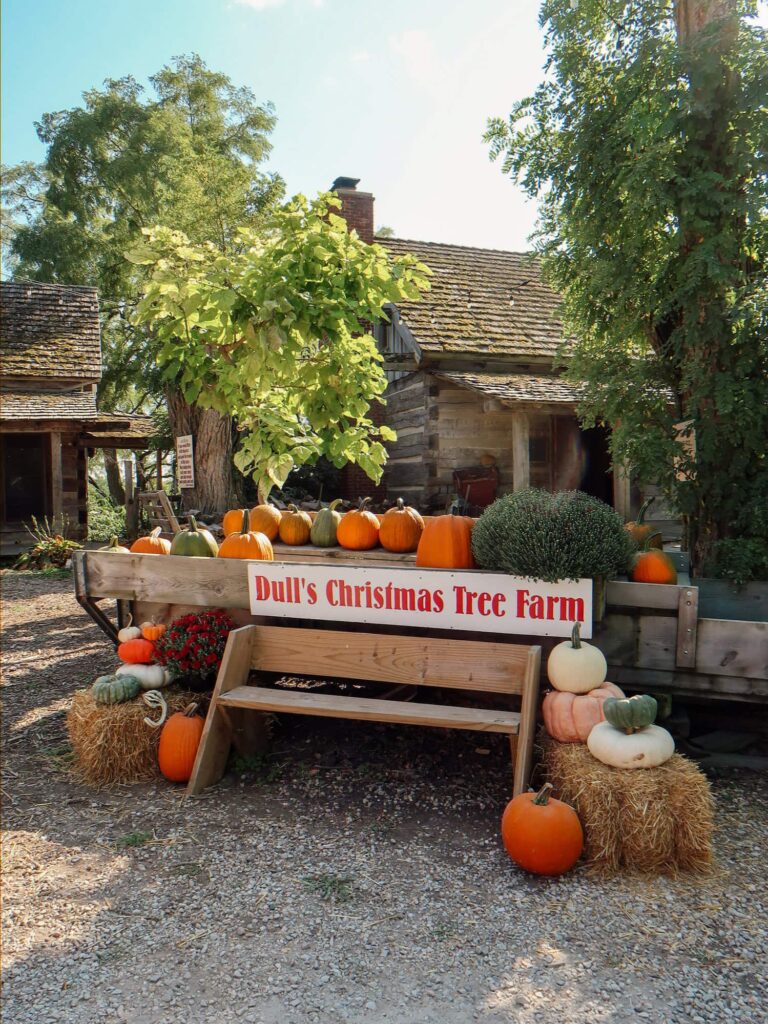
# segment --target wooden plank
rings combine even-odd
[[[696,670],[701,673],[725,676],[741,676],[751,679],[768,680],[768,622],[753,622],[734,620],[724,620],[701,618],[698,623],[698,632],[696,652]]]
[[[512,440],[513,462],[513,486],[515,491],[527,488],[530,484],[529,431],[529,421],[526,413],[515,411],[512,415]]]
[[[679,605],[680,592],[688,588],[682,585],[639,583],[624,581],[608,581],[607,586],[607,606],[612,607],[641,608],[645,609],[666,610],[677,613]]]
[[[698,579],[697,583],[699,587],[699,612],[701,617],[716,619],[736,619],[742,621],[768,621],[768,582],[753,582],[740,587],[725,580],[709,579]]]
[[[737,676],[709,675],[683,670],[651,670],[645,667],[611,666],[609,670],[609,679],[629,692],[653,692],[672,693],[674,697],[696,698],[703,700],[737,700],[743,702],[764,703],[768,698],[768,680],[753,679]]]
[[[62,525],[63,501],[62,440],[62,434],[57,431],[51,431],[49,435],[50,441],[50,477],[51,499],[51,515],[54,523],[58,524],[54,530],[60,529]],[[77,496],[75,493],[75,501]]]
[[[538,709],[539,682],[541,669],[541,648],[533,645],[528,650],[523,686],[518,740],[514,752],[513,797],[525,791],[528,785],[532,765],[534,736]]]
[[[243,686],[228,692],[221,697],[220,703],[227,707],[256,709],[264,711],[303,714],[368,721],[374,721],[504,733],[518,732],[520,716],[514,712],[425,704],[368,698],[325,695],[302,691],[284,691],[277,689]]]
[[[683,668],[695,668],[696,662],[697,629],[698,611],[698,588],[692,586],[681,589],[679,596],[676,654],[676,666]]]
[[[256,626],[252,667],[259,670],[342,679],[355,679],[505,693],[520,693],[528,663],[528,646],[493,642],[441,639],[426,637],[298,628],[282,626]]]
[[[229,635],[200,742],[198,748],[192,773],[187,788],[187,796],[196,794],[221,779],[225,769],[232,739],[232,721],[218,706],[219,699],[230,690],[247,684],[250,669],[253,635],[251,626],[232,631]]]

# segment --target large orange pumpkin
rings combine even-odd
[[[349,511],[343,515],[337,530],[337,541],[341,547],[351,550],[367,550],[375,547],[378,543],[380,527],[379,521],[376,515],[366,508],[370,498],[362,498],[360,502],[358,509]]]
[[[674,563],[670,557],[662,551],[654,549],[649,549],[640,552],[635,556],[631,575],[632,581],[639,582],[665,584],[677,584],[677,573]]]
[[[162,531],[161,527],[155,527],[148,536],[138,538],[131,546],[130,551],[134,553],[145,553],[166,555],[170,554],[171,546],[171,542],[159,536]]]
[[[243,517],[243,513],[248,511],[243,509],[235,509],[226,512],[222,520],[222,528],[225,537],[233,533],[237,533],[241,532]]]
[[[191,776],[204,725],[204,719],[195,713],[198,704],[192,703],[184,711],[175,713],[165,722],[160,735],[158,750],[158,764],[163,775],[172,782],[187,782]]]
[[[280,510],[274,506],[269,504],[260,504],[251,509],[249,520],[249,527],[252,532],[256,532],[264,534],[270,541],[274,541],[277,537],[282,516]]]
[[[155,650],[154,644],[149,640],[141,638],[136,638],[120,643],[117,650],[117,654],[121,661],[128,664],[149,664],[153,661]]]
[[[382,547],[391,552],[404,553],[416,550],[424,528],[424,520],[417,510],[409,506],[405,506],[402,498],[398,498],[395,506],[387,511],[381,518],[379,537]]]
[[[417,550],[416,565],[420,567],[469,569],[476,567],[472,552],[471,542],[474,520],[469,517],[448,514],[432,518],[426,522]]]
[[[547,693],[544,698],[542,708],[544,723],[547,733],[556,740],[563,743],[586,742],[592,727],[605,719],[603,704],[607,697],[621,698],[625,696],[622,689],[607,681],[585,694],[579,694],[555,690]]]
[[[582,852],[584,839],[582,827],[576,811],[569,805],[550,797],[551,784],[546,782],[538,793],[529,792],[518,795],[508,804],[502,817],[501,828],[503,842],[509,856],[522,868],[533,873],[552,876],[566,872],[575,864]]]
[[[268,537],[262,533],[249,530],[249,512],[243,509],[241,521],[241,532],[228,535],[219,547],[217,557],[273,561],[274,557],[272,545]]]
[[[288,511],[283,514],[279,528],[279,539],[288,545],[297,546],[309,543],[312,521],[308,513],[300,510],[294,505],[289,505]]]

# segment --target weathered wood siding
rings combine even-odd
[[[401,377],[391,383],[386,394],[385,423],[397,432],[398,440],[388,446],[390,456],[385,473],[385,482],[388,498],[393,499],[401,496],[410,504],[420,507],[425,503],[432,474],[432,460],[427,453],[428,389],[433,386],[429,377],[422,372],[414,372]]]

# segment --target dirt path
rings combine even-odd
[[[578,870],[562,880],[538,880],[516,871],[499,847],[498,818],[506,797],[509,772],[503,736],[482,741],[469,734],[297,719],[278,730],[273,756],[248,775],[232,774],[196,802],[183,802],[180,789],[163,782],[102,792],[88,790],[70,778],[64,718],[70,695],[115,662],[110,646],[73,600],[70,581],[4,573],[4,1021],[8,1024],[61,1021],[67,1024],[257,1022],[261,1024],[412,1024],[624,1022],[755,1022],[764,1020],[768,944],[765,872],[768,783],[764,776],[732,773],[717,778],[719,874],[704,882],[622,879],[599,883]]]

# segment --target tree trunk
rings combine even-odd
[[[171,431],[174,437],[193,435],[195,488],[181,488],[183,508],[218,515],[242,503],[233,471],[234,431],[232,419],[228,417],[221,417],[216,411],[188,405],[178,390],[168,388],[166,394]]]
[[[117,450],[112,448],[104,448],[102,451],[109,494],[112,503],[121,507],[125,504],[125,491],[123,486],[117,454]]]

